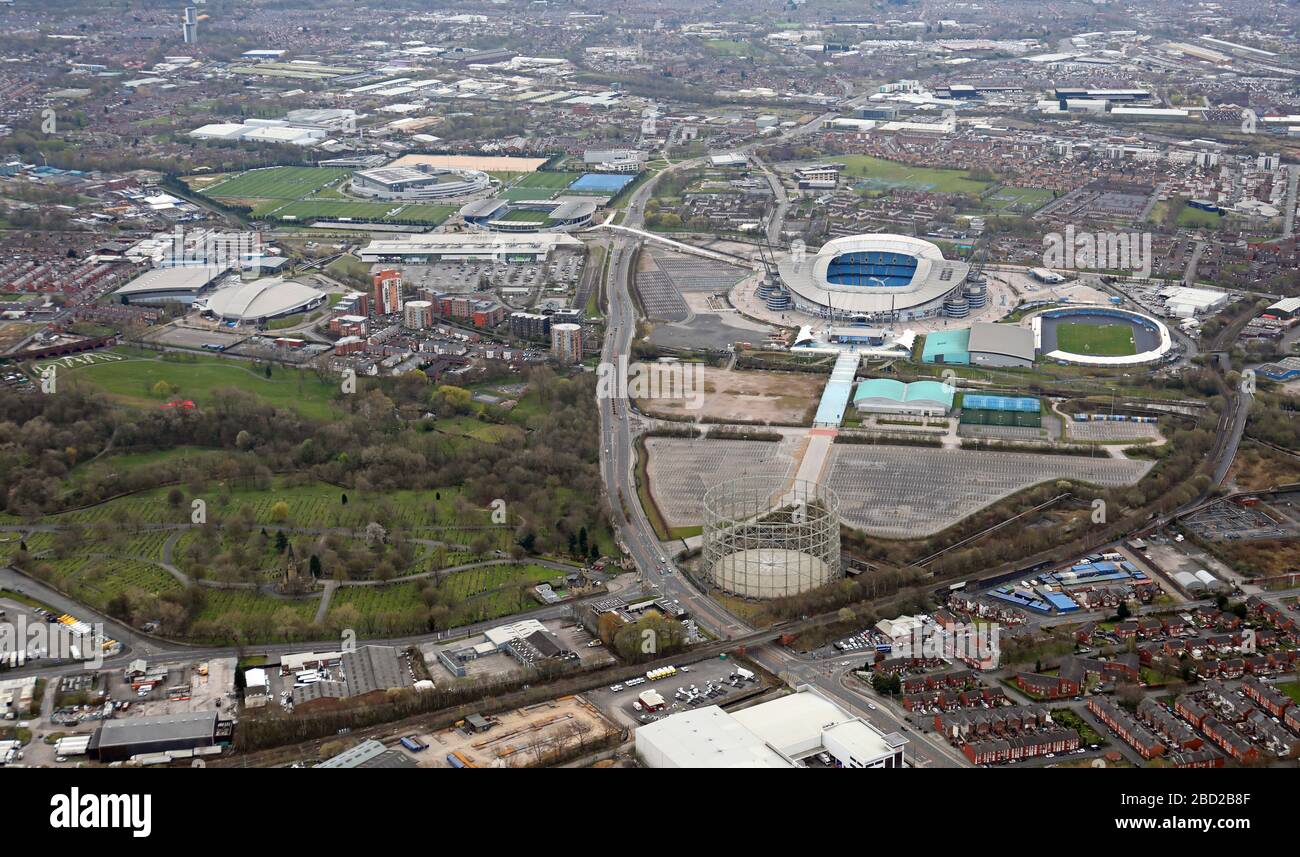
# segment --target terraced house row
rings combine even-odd
[[[1088,703],[1088,709],[1102,721],[1112,731],[1137,751],[1142,758],[1148,760],[1164,754],[1167,749],[1166,745],[1152,732],[1113,702],[1103,697],[1092,697]]]
[[[1067,753],[1079,748],[1081,743],[1078,732],[1072,729],[1054,729],[999,739],[992,739],[964,744],[961,749],[964,755],[974,764],[980,765],[1019,761],[1054,754]]]

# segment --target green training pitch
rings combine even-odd
[[[545,172],[539,171],[527,175],[512,186],[518,188],[541,188],[558,190],[567,187],[581,175],[577,173],[567,172]]]
[[[205,195],[220,199],[270,199],[289,200],[298,199],[338,181],[348,174],[349,170],[334,168],[300,167],[276,167],[248,171],[202,189]]]
[[[1074,354],[1100,356],[1125,356],[1137,354],[1137,350],[1132,327],[1120,324],[1096,324],[1077,322],[1059,323],[1056,328],[1057,346],[1059,350]]]

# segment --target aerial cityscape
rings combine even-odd
[[[998,768],[1295,768],[1300,766],[1300,5],[1259,0],[759,0],[749,3],[562,0],[0,0],[0,767],[72,771],[174,768]]]

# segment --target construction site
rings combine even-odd
[[[582,696],[566,696],[527,707],[486,717],[474,715],[447,729],[432,733],[413,736],[430,748],[414,757],[420,767],[509,768],[536,767],[581,752],[585,747],[594,749],[620,730],[603,714]]]

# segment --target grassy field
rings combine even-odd
[[[1132,329],[1128,325],[1073,323],[1059,323],[1056,329],[1058,349],[1074,354],[1104,356],[1124,356],[1136,354],[1136,345]]]
[[[539,171],[526,175],[511,187],[516,188],[541,188],[555,190],[566,188],[579,177],[580,173],[564,172],[547,172]]]
[[[299,221],[312,221],[320,219],[348,219],[366,222],[408,222],[435,227],[457,210],[455,206],[443,205],[388,203],[326,199],[303,199],[285,204],[254,209],[253,216],[280,219],[292,218]]]
[[[523,209],[514,209],[507,214],[502,220],[510,222],[545,223],[549,218],[548,212]]]
[[[269,379],[248,364],[204,355],[196,355],[183,361],[131,356],[124,360],[70,368],[59,366],[59,377],[94,385],[119,402],[136,407],[155,408],[163,406],[171,397],[155,395],[154,387],[160,380],[173,386],[176,396],[195,401],[200,408],[217,388],[236,387],[254,394],[273,405],[293,409],[306,418],[325,420],[339,414],[331,399],[338,388],[333,384],[321,381],[314,373],[277,367]]]
[[[959,170],[918,167],[864,155],[846,155],[833,158],[846,164],[844,175],[859,180],[859,184],[875,189],[900,187],[952,193],[980,193],[990,186],[990,182],[970,178],[966,171]]]
[[[299,199],[342,179],[350,173],[347,169],[314,167],[274,167],[245,172],[203,188],[203,194],[219,199],[266,199],[289,200]]]
[[[1217,229],[1225,222],[1226,218],[1220,214],[1209,212],[1189,206],[1184,206],[1177,216],[1177,225],[1189,228],[1208,228]]]
[[[1050,190],[1004,186],[984,199],[984,204],[987,208],[1006,212],[1021,213],[1031,213],[1053,199],[1053,194]]]
[[[202,177],[186,179],[193,190],[226,203],[250,206],[252,217],[307,223],[319,219],[348,219],[364,222],[392,222],[434,226],[441,224],[457,209],[453,205],[411,204],[350,199],[336,186],[351,173],[347,169],[307,167],[277,167],[249,171],[206,184]]]

